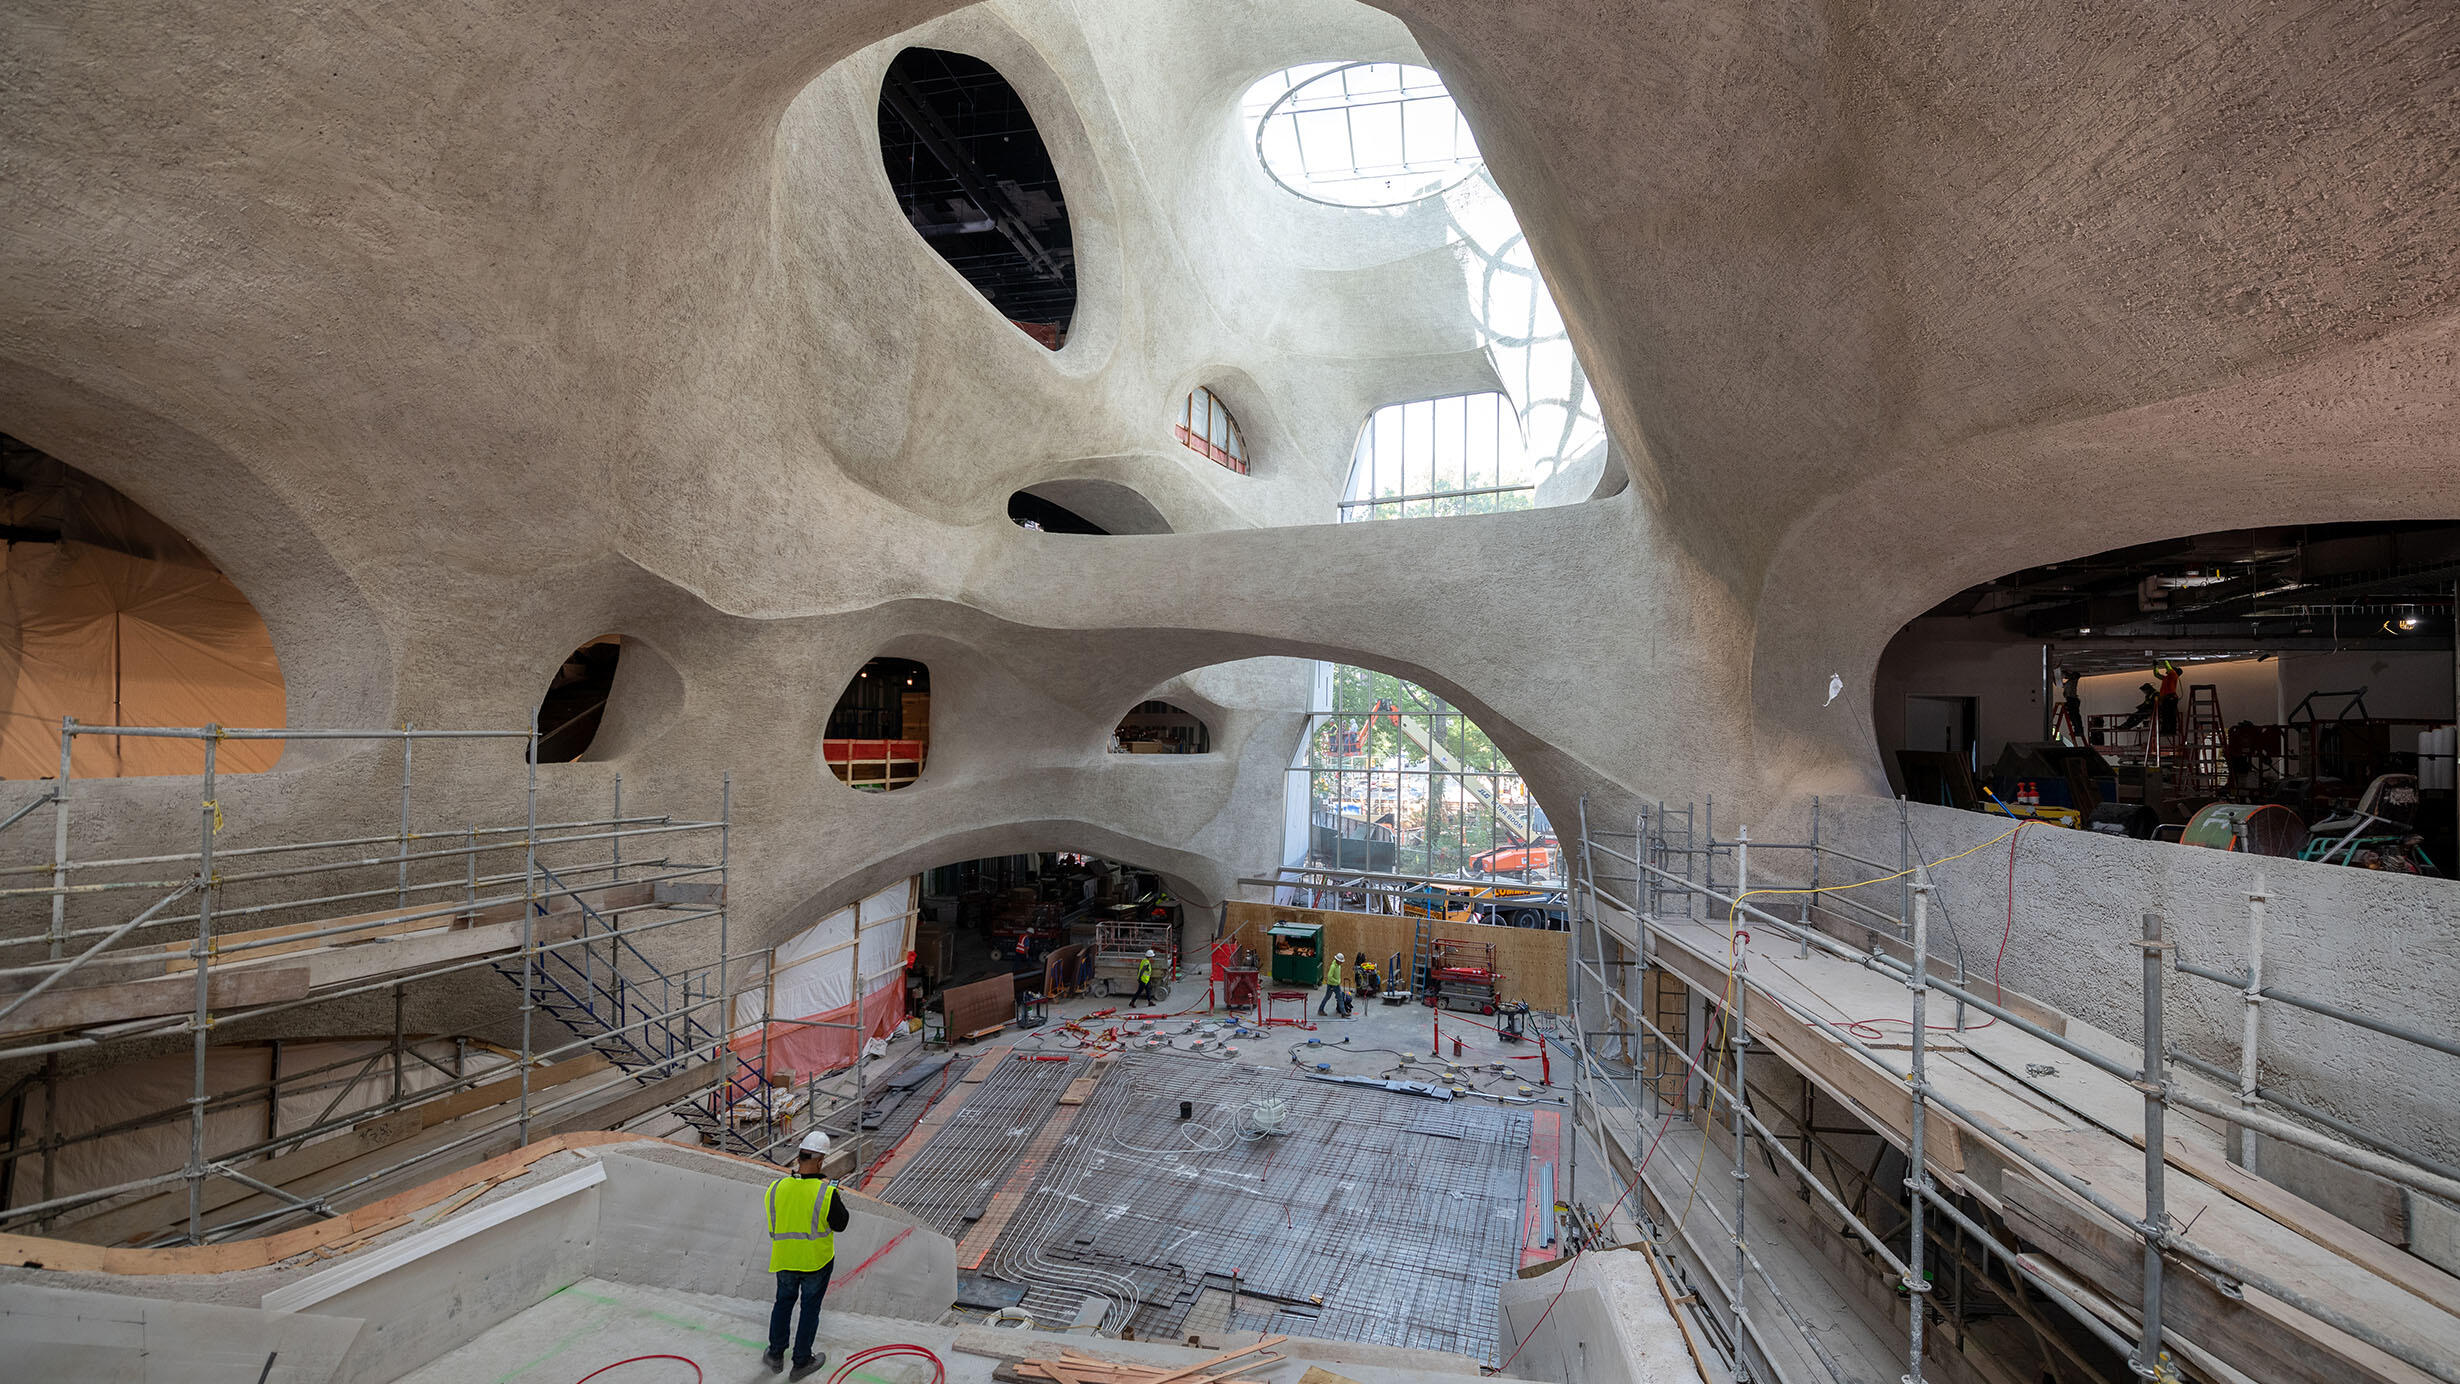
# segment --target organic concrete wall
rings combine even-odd
[[[360,2],[304,8],[30,0],[0,16],[10,208],[0,258],[0,427],[112,483],[199,543],[266,617],[302,726],[520,726],[558,659],[610,630],[674,672],[618,687],[606,756],[541,772],[542,814],[595,812],[623,772],[629,803],[707,814],[734,770],[734,945],[760,948],[900,872],[992,852],[1072,848],[1162,869],[1203,902],[1273,860],[1296,700],[1208,715],[1220,753],[1190,758],[1103,755],[1118,714],[1197,668],[1261,656],[1328,657],[1409,677],[1474,716],[1559,821],[1709,791],[1756,816],[1801,793],[1878,789],[1872,684],[1886,641],[1945,595],[2006,571],[2196,529],[2460,513],[2460,278],[2442,269],[2460,222],[2449,79],[2460,13],[2433,0],[2079,14],[2062,7],[1677,3],[1279,0],[858,0],[820,8],[763,0],[685,13],[636,0],[560,9],[481,0],[444,21]],[[1250,82],[1294,61],[1423,56],[1458,94],[1582,357],[1611,449],[1590,502],[1502,515],[1328,526],[1355,427],[1376,404],[1499,384],[1479,331],[1479,278],[1436,203],[1392,215],[1335,212],[1279,194],[1256,166],[1235,110]],[[894,51],[918,42],[987,59],[1022,93],[1063,179],[1079,252],[1080,316],[1057,354],[1009,329],[901,218],[873,147],[876,80]],[[906,792],[856,795],[820,768],[816,741],[835,689],[874,654],[927,659],[935,675],[931,769]],[[393,761],[378,750],[294,744],[277,770],[220,789],[229,845],[390,826]],[[152,852],[195,831],[193,783],[128,781],[77,790],[79,849]],[[1133,489],[1174,531],[1110,539],[1027,533],[1003,518],[1013,490],[1077,479]],[[517,750],[435,754],[425,821],[517,818]],[[1256,473],[1241,478],[1170,441],[1167,419],[1191,384],[1215,388],[1243,422]],[[293,1028],[381,1026],[374,1003],[291,1016]],[[421,990],[412,1024],[451,1029],[455,997]],[[23,829],[0,846],[12,863],[46,854]]]

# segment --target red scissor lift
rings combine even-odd
[[[1428,970],[1428,986],[1424,1001],[1427,1005],[1491,1015],[1495,1013],[1502,976],[1497,968],[1494,944],[1438,938],[1433,941]]]

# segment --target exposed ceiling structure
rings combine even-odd
[[[1053,327],[1063,336],[1075,312],[1076,292],[1072,236],[1058,175],[1020,95],[991,65],[963,54],[918,47],[904,49],[891,64],[882,83],[879,126],[883,159],[899,201],[913,227],[1000,311],[1015,322]]]
[[[2025,638],[2053,643],[2064,666],[2080,671],[2140,667],[2152,656],[2197,662],[2296,651],[2366,648],[2407,651],[2453,648],[2455,599],[2460,597],[2460,523],[2401,521],[2232,530],[2139,545],[2020,571],[1968,588],[1928,611],[1932,617],[2000,616]]]

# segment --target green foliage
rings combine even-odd
[[[1478,787],[1512,798],[1521,790],[1516,770],[1491,739],[1461,712],[1427,690],[1391,675],[1345,665],[1333,666],[1330,714],[1313,732],[1309,752],[1311,798],[1319,808],[1349,804],[1371,821],[1391,812],[1399,839],[1398,868],[1447,876],[1462,873],[1471,858],[1515,838],[1488,805],[1460,786],[1461,778],[1441,772],[1452,766],[1430,760],[1419,744],[1394,724],[1396,716],[1439,746]],[[1390,772],[1396,761],[1406,770],[1436,769],[1434,778]],[[1364,754],[1340,755],[1355,739]],[[1413,796],[1422,784],[1428,789],[1423,798]]]

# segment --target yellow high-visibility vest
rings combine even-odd
[[[1151,958],[1142,958],[1139,964],[1139,978],[1140,984],[1150,984],[1153,978],[1153,962]]]
[[[829,1266],[834,1260],[834,1234],[827,1227],[828,1214],[836,1189],[834,1183],[823,1179],[789,1176],[773,1182],[766,1193],[769,1235],[771,1243],[770,1271],[814,1271]]]
[[[1328,963],[1325,983],[1329,986],[1337,988],[1341,986],[1343,974],[1343,964],[1340,960],[1336,959]]]

